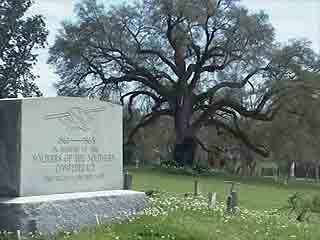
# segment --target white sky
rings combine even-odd
[[[265,10],[270,17],[270,20],[276,30],[276,36],[277,40],[283,42],[293,38],[306,38],[312,41],[314,50],[320,53],[320,0],[242,0],[241,2],[252,11]],[[57,31],[60,27],[61,21],[72,18],[74,5],[80,0],[35,0],[35,3],[30,10],[30,14],[42,14],[45,18],[46,23],[49,31],[49,39],[48,37],[49,46],[53,44]],[[52,85],[55,82],[60,78],[54,73],[54,69],[46,63],[48,58],[48,48],[45,49],[38,50],[39,55],[37,64],[34,69],[34,72],[41,77],[37,81],[39,87],[45,96],[56,96],[56,92]],[[105,0],[106,3],[117,3],[117,0]]]

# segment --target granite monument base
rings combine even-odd
[[[46,234],[51,234],[61,230],[69,231],[78,230],[84,226],[93,225],[99,223],[108,223],[115,219],[123,218],[135,214],[143,209],[145,205],[145,194],[141,192],[122,190],[115,190],[113,191],[85,192],[36,196],[0,199],[0,230],[15,231],[19,230],[23,233],[33,232],[37,231]]]

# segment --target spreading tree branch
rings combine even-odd
[[[270,153],[264,146],[257,146],[251,142],[248,136],[240,129],[236,120],[234,121],[235,125],[235,128],[233,128],[226,123],[217,119],[210,119],[206,122],[206,126],[212,125],[215,126],[225,129],[227,131],[235,137],[239,139],[248,147],[255,152],[263,156],[264,157],[269,157]]]
[[[223,88],[243,88],[248,82],[249,84],[249,80],[259,72],[268,70],[268,67],[264,67],[266,68],[258,68],[253,71],[247,75],[244,79],[239,82],[224,81],[219,83],[205,92],[201,94],[200,94],[195,98],[197,99],[196,102],[201,103],[210,97],[214,96],[216,92]]]
[[[193,129],[199,129],[207,119],[215,115],[217,115],[217,111],[219,111],[227,113],[231,110],[236,112],[240,115],[246,117],[257,120],[266,121],[272,121],[277,113],[281,106],[280,104],[274,109],[270,106],[269,110],[265,112],[262,111],[268,101],[273,95],[275,92],[270,90],[263,96],[257,107],[253,110],[249,110],[241,104],[230,99],[222,99],[213,103],[209,105],[201,105],[200,108],[203,112],[192,124]],[[274,105],[277,103],[275,101]]]
[[[199,138],[195,138],[195,140],[203,150],[209,153],[216,151],[221,152],[225,152],[224,150],[219,147],[214,145],[215,146],[211,145],[211,147],[212,147],[215,149],[211,149],[204,144]]]
[[[179,76],[178,70],[174,63],[172,62],[161,53],[159,51],[151,49],[141,49],[137,51],[139,52],[137,53],[142,54],[150,54],[158,56],[162,61],[163,62],[168,66],[169,66],[172,71],[178,76]]]
[[[159,97],[157,97],[154,93],[147,91],[132,91],[127,93],[122,96],[121,96],[120,100],[123,105],[123,101],[125,97],[126,99],[126,97],[131,95],[131,97],[136,97],[140,95],[146,95],[151,97],[155,102],[159,101]]]
[[[159,97],[155,94],[151,92],[147,91],[133,91],[128,93],[127,93],[122,96],[121,96],[120,100],[123,105],[124,103],[124,98],[128,97],[129,96],[128,108],[129,114],[129,120],[133,119],[132,118],[133,113],[132,108],[133,102],[135,98],[141,95],[145,95],[150,97],[154,100],[155,104],[155,106],[151,109],[156,110],[160,107],[163,102],[164,104],[164,100]]]

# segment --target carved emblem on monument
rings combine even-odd
[[[96,114],[105,110],[105,108],[103,107],[91,109],[84,109],[80,107],[75,107],[71,108],[66,112],[59,113],[49,114],[45,116],[45,120],[49,120],[56,119],[68,130],[74,130],[78,131],[87,132],[91,129],[91,124]]]

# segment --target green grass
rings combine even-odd
[[[294,218],[289,218],[286,212],[279,212],[275,213],[274,209],[283,207],[291,194],[298,192],[309,194],[318,194],[320,185],[295,182],[285,185],[275,184],[269,179],[230,177],[203,177],[197,178],[200,183],[201,196],[194,198],[191,193],[186,198],[185,193],[193,192],[193,184],[194,178],[190,176],[169,174],[158,169],[128,169],[133,176],[134,189],[144,191],[153,189],[162,190],[149,200],[149,203],[143,214],[134,219],[130,218],[123,222],[89,228],[85,228],[78,233],[68,233],[64,232],[54,237],[55,240],[111,240],[118,239],[134,240],[138,239],[145,240],[200,240],[204,239],[241,240],[290,240],[294,239],[305,240],[316,240],[320,239],[319,221],[314,217],[315,222],[307,223],[297,223]],[[235,215],[226,214],[224,204],[229,185],[223,181],[230,180],[240,182],[238,188],[240,211]],[[219,203],[215,209],[209,209],[207,205],[206,192],[217,192]],[[42,236],[34,236],[33,239],[48,239]],[[13,238],[1,237],[0,240]]]
[[[289,183],[288,185],[278,184],[274,183],[271,179],[230,177],[217,177],[202,177],[198,178],[200,186],[200,191],[204,194],[208,192],[217,192],[217,200],[224,201],[231,185],[224,182],[230,180],[241,183],[237,186],[239,197],[239,205],[251,209],[269,209],[282,207],[286,202],[289,196],[290,195],[296,192],[300,192],[308,194],[316,194],[320,192],[320,185],[311,184],[299,182]],[[133,188],[136,190],[143,190],[158,189],[171,192],[180,193],[193,192],[193,187],[194,177],[190,176],[168,174],[156,169],[130,169],[130,172],[133,176]]]
[[[97,239],[101,240],[122,239],[135,240],[133,239],[154,240],[166,239],[169,240],[198,240],[204,239],[243,240],[289,240],[293,239],[306,240],[318,240],[320,236],[320,231],[317,224],[297,223],[294,219],[288,218],[285,212],[276,213],[273,211],[255,211],[242,208],[236,215],[225,214],[225,205],[219,203],[215,209],[208,209],[206,203],[206,199],[203,195],[196,198],[179,196],[167,193],[160,193],[153,197],[150,205],[145,211],[143,216],[131,221],[120,224],[114,224],[107,226],[103,226],[93,229],[86,229],[79,233],[66,237],[73,240]],[[58,240],[66,239],[64,234]]]

